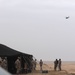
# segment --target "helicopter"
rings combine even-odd
[[[67,16],[66,19],[69,19],[69,16]]]

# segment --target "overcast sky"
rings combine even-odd
[[[46,60],[55,60],[57,57],[58,59],[61,58],[63,60],[69,60],[74,61],[75,59],[75,0],[0,0],[0,43],[17,50],[23,52],[34,55],[35,58],[39,60],[41,59]],[[65,19],[66,15],[67,16],[71,17],[69,19]]]

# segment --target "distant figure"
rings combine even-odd
[[[34,63],[34,70],[36,70],[36,65],[37,63],[35,58]]]
[[[24,63],[24,70],[26,74],[27,72],[27,68],[28,70],[27,63]]]
[[[17,74],[19,74],[21,70],[21,58],[19,56],[15,62],[15,66],[17,70]]]
[[[34,70],[34,60],[31,61],[32,65],[32,70]]]
[[[58,67],[61,72],[61,59],[59,59],[58,63]]]
[[[5,57],[2,62],[2,67],[6,70],[8,70],[7,61],[7,57]]]
[[[42,72],[42,68],[43,62],[41,58],[39,63],[40,65],[40,69]]]
[[[32,60],[33,71],[34,70],[36,70],[36,59],[34,60]]]
[[[54,62],[54,69],[56,72],[56,70],[58,66],[58,61],[57,58]]]

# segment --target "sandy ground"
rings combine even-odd
[[[62,63],[62,71],[57,71],[59,70],[55,71],[54,70],[54,65],[51,61],[51,63],[44,63],[43,66],[43,70],[48,70],[48,73],[43,73],[40,71],[40,67],[39,64],[37,64],[36,69],[36,71],[31,72],[33,73],[25,74],[18,74],[21,75],[75,75],[75,62],[68,62],[64,63],[66,62]]]
[[[69,73],[75,73],[75,62],[62,62],[62,66],[61,67],[63,71],[67,71]],[[49,63],[50,62],[46,63],[48,62],[44,63],[43,68],[43,70],[53,71],[54,69],[54,63],[53,62]],[[38,63],[36,69],[36,70],[40,70],[40,67]],[[57,69],[57,71],[58,71],[58,70]]]

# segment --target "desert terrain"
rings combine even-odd
[[[67,62],[69,61],[65,62],[62,62],[62,71],[59,71],[57,68],[57,71],[54,71],[54,63],[52,62],[46,62],[48,61],[44,62],[43,67],[44,72],[46,70],[49,72],[47,73],[42,73],[40,70],[39,62],[38,64],[37,62],[36,70],[31,73],[25,74],[18,74],[21,75],[75,75],[75,62]]]
[[[70,61],[72,62],[68,61],[70,62],[66,61],[63,61],[62,64],[61,68],[62,66],[62,71],[59,71],[57,68],[57,71],[54,71],[54,63],[52,62],[46,62],[48,61],[44,62],[43,66],[43,70],[48,70],[48,73],[42,73],[40,70],[39,62],[38,64],[37,62],[36,71],[34,71],[31,73],[26,75],[75,75],[75,62]]]

